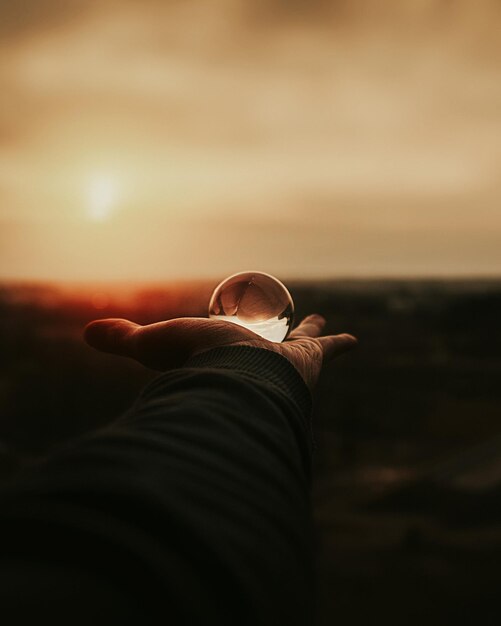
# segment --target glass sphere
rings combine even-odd
[[[268,274],[257,272],[241,272],[228,277],[217,286],[212,295],[209,306],[209,318],[231,322],[240,325],[273,342],[280,342],[285,339],[293,323],[294,306],[292,298],[288,290],[279,280]]]

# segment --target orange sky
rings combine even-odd
[[[495,0],[440,2],[436,0],[341,0],[330,2],[289,0],[77,1],[62,4],[54,0],[0,3],[0,278],[160,280],[183,277],[212,277],[254,268],[291,278],[374,275],[481,275],[501,273],[501,46],[498,28],[501,10]]]

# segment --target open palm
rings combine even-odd
[[[144,326],[122,319],[106,319],[93,321],[85,328],[85,339],[90,345],[99,350],[135,359],[147,367],[162,371],[182,366],[190,357],[215,347],[245,345],[274,351],[288,359],[297,370],[310,388],[314,386],[322,369],[322,364],[354,347],[358,341],[352,336],[347,334],[321,336],[325,321],[322,316],[314,314],[307,317],[294,329],[284,343],[273,343],[247,329],[229,322],[200,318],[178,318]]]

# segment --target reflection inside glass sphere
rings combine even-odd
[[[293,323],[294,306],[290,293],[280,281],[272,276],[261,272],[242,272],[231,276],[218,285],[214,291],[209,304],[209,317],[238,324],[273,342],[280,342],[285,339]]]

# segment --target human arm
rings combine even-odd
[[[306,624],[311,612],[311,526],[309,496],[309,389],[319,372],[324,352],[320,339],[321,320],[307,322],[291,339],[292,360],[242,329],[216,321],[211,328],[187,321],[139,328],[124,322],[99,322],[88,330],[88,339],[97,347],[128,356],[167,371],[149,385],[131,410],[109,427],[77,441],[3,494],[0,524],[7,542],[2,572],[7,605],[20,589],[16,580],[23,580],[24,608],[49,598],[48,612],[64,606],[68,598],[88,611],[109,612],[111,619],[136,616],[148,624],[160,610],[172,624]],[[350,339],[336,339],[330,345],[347,349]]]

